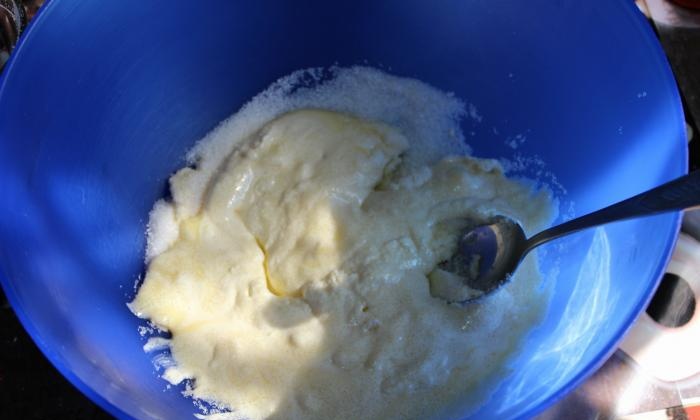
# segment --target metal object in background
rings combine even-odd
[[[29,22],[34,16],[45,0],[0,0],[0,70],[1,70],[15,46],[22,32]]]

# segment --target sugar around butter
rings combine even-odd
[[[473,391],[505,372],[506,362],[531,327],[538,321],[546,296],[534,292],[540,280],[533,257],[528,259],[509,286],[485,301],[461,309],[431,296],[426,275],[453,252],[461,219],[503,214],[519,220],[529,229],[540,229],[552,218],[550,195],[507,179],[497,161],[452,156],[466,154],[458,119],[466,115],[462,102],[419,81],[394,77],[370,68],[333,69],[327,81],[320,70],[298,72],[274,84],[201,141],[189,155],[196,168],[184,168],[171,178],[172,201],[156,203],[149,224],[148,272],[131,309],[173,334],[169,343],[176,365],[167,370],[170,380],[194,379],[193,395],[232,409],[235,417],[266,418],[403,418],[456,417],[476,405]]]

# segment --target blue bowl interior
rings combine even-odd
[[[182,387],[165,388],[136,329],[141,323],[126,308],[143,267],[144,231],[152,203],[165,193],[168,175],[184,164],[183,155],[196,141],[272,81],[297,69],[317,66],[367,64],[384,68],[394,74],[418,78],[475,104],[484,120],[468,120],[463,123],[476,155],[486,157],[539,156],[568,192],[561,197],[564,214],[581,215],[684,173],[686,152],[681,106],[669,68],[648,25],[630,1],[440,1],[271,2],[171,2],[167,5],[144,1],[94,2],[52,0],[36,18],[7,67],[0,90],[0,260],[2,284],[20,319],[48,358],[82,391],[118,417],[189,418],[197,410],[180,394]],[[678,213],[613,224],[544,246],[540,260],[553,288],[552,304],[542,325],[534,331],[512,365],[513,372],[475,418],[529,416],[563,395],[604,360],[647,302],[660,276],[678,230]],[[505,143],[520,133],[527,138],[515,151]]]

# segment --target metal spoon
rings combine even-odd
[[[528,239],[518,223],[507,217],[497,216],[485,223],[467,227],[462,231],[455,254],[448,260],[441,263],[429,276],[432,295],[443,299],[451,303],[463,304],[480,298],[493,292],[508,282],[520,263],[531,250],[544,243],[581,230],[615,221],[677,210],[682,210],[700,206],[700,169],[650,190],[602,209],[540,232]]]

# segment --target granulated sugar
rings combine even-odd
[[[536,325],[546,305],[546,294],[537,290],[541,279],[533,256],[527,258],[510,284],[482,301],[461,308],[431,295],[428,277],[436,265],[453,254],[464,219],[484,219],[499,213],[520,221],[528,232],[546,227],[554,215],[550,193],[506,178],[499,162],[466,157],[469,151],[459,125],[461,118],[482,119],[476,108],[419,81],[391,76],[371,68],[302,70],[278,81],[199,142],[189,155],[192,165],[171,177],[172,202],[160,201],[153,208],[148,234],[148,272],[131,309],[173,335],[169,341],[156,340],[146,346],[151,351],[167,345],[173,356],[164,376],[172,382],[192,379],[191,397],[215,403],[223,412],[202,413],[212,419],[267,418],[457,418],[474,409],[490,395],[529,330]]]

